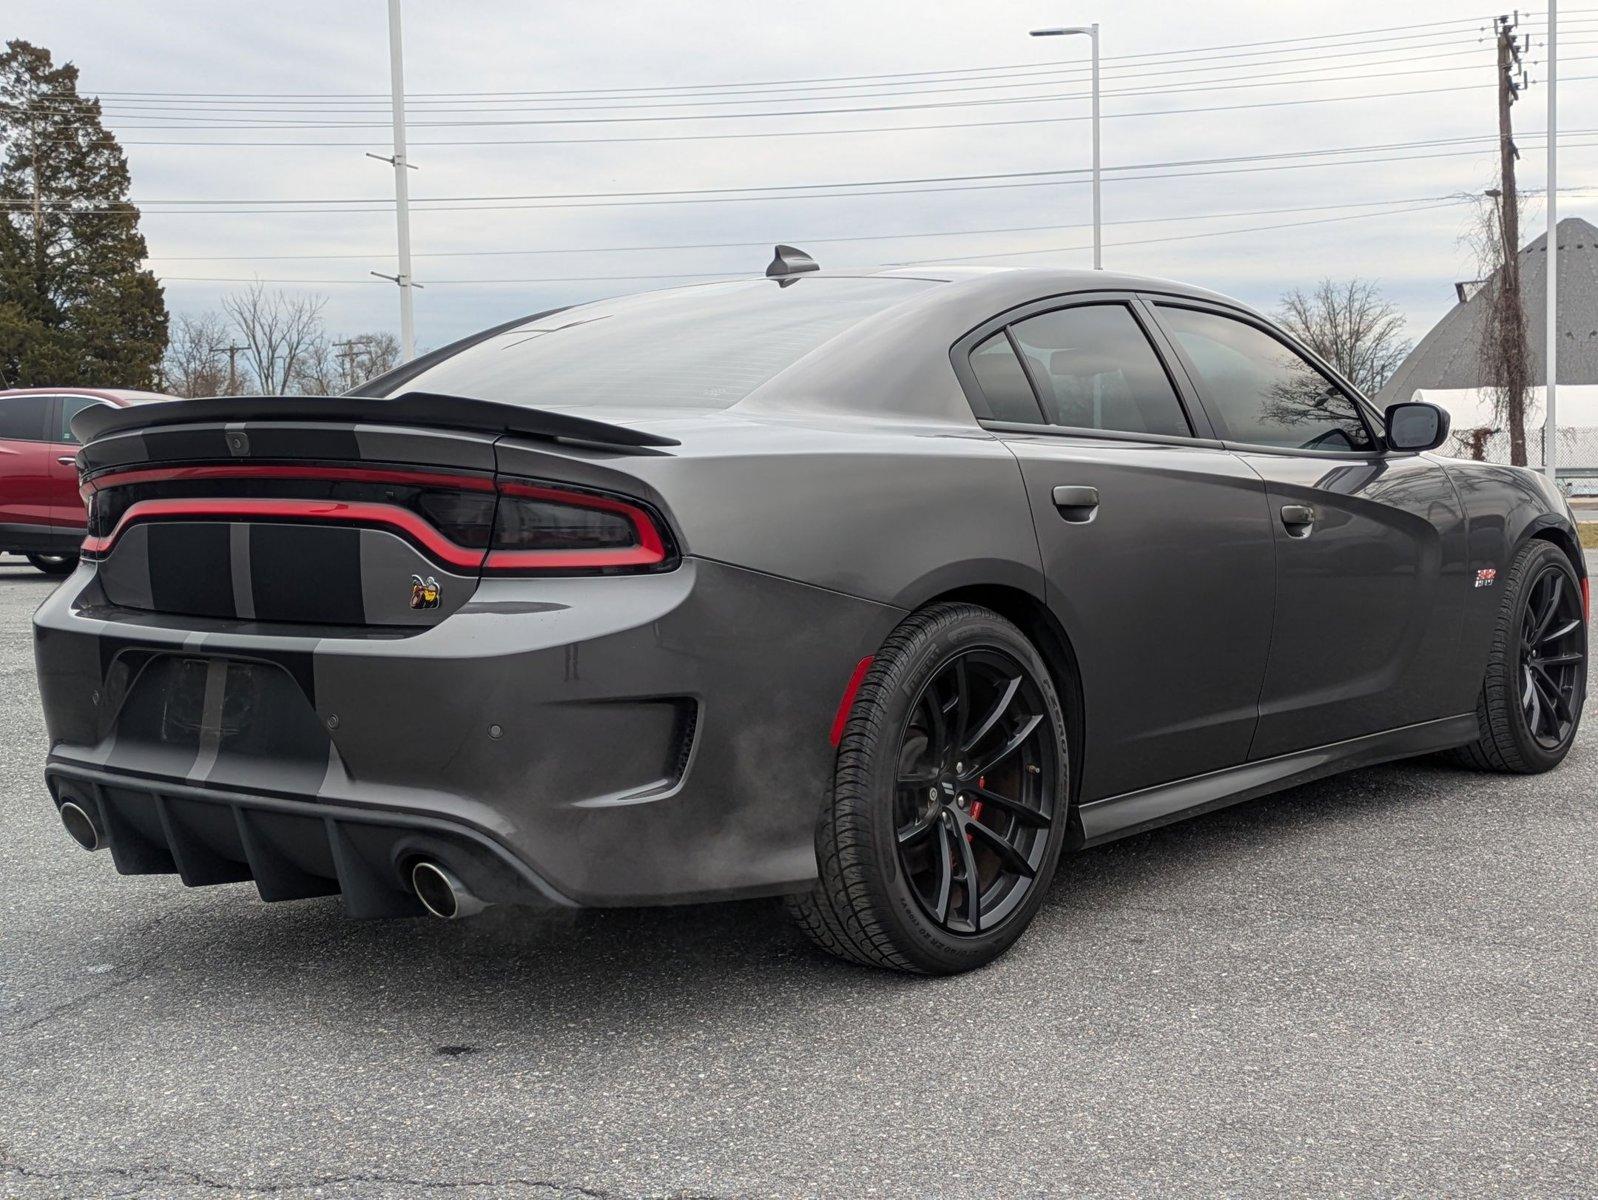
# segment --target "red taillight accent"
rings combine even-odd
[[[839,746],[850,713],[860,687],[874,660],[874,656],[866,656],[859,661],[853,671],[842,696],[831,728],[830,741],[834,747]]]
[[[146,521],[169,519],[285,519],[383,527],[405,535],[443,565],[466,570],[482,569],[500,574],[650,568],[666,562],[670,552],[659,521],[644,506],[617,498],[557,487],[419,469],[273,464],[209,464],[177,467],[139,468],[104,472],[84,482],[81,489],[86,503],[95,492],[115,487],[169,481],[249,479],[321,480],[387,483],[446,490],[482,492],[611,514],[625,520],[633,533],[632,545],[523,549],[505,548],[473,549],[457,544],[419,513],[397,505],[366,501],[248,498],[161,498],[134,502],[107,535],[84,539],[84,554],[107,554],[128,526]]]
[[[399,506],[376,503],[294,499],[218,498],[210,499],[155,499],[140,501],[130,506],[107,536],[84,538],[83,551],[92,554],[107,554],[130,525],[156,520],[187,519],[289,519],[348,525],[365,525],[391,528],[406,534],[442,563],[465,569],[480,568],[486,551],[457,546],[419,515]]]

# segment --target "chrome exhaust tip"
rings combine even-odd
[[[420,860],[412,867],[410,877],[412,890],[428,913],[443,920],[455,920],[481,913],[487,905],[467,889],[461,881],[440,864],[427,860]]]
[[[107,843],[97,825],[86,810],[76,802],[70,800],[62,802],[59,808],[59,815],[65,829],[74,840],[87,851],[96,851],[105,848]]]

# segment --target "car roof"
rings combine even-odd
[[[1184,296],[1243,307],[1236,299],[1195,285],[1162,277],[1082,268],[1035,267],[978,264],[943,265],[928,263],[886,267],[868,271],[816,272],[834,277],[849,275],[900,277],[939,281],[951,285],[951,291],[978,296],[1009,293],[1034,295],[1039,298],[1082,291],[1132,291]]]
[[[170,400],[179,398],[169,394],[130,389],[102,388],[74,386],[38,387],[0,390],[0,398],[33,395],[63,395],[88,396],[126,405]]]
[[[791,277],[801,287],[805,279],[895,277],[928,281],[938,285],[908,290],[905,298],[850,327],[773,377],[733,407],[745,413],[808,410],[898,420],[925,418],[971,424],[971,410],[949,361],[951,348],[973,330],[1018,308],[1041,301],[1097,293],[1147,293],[1219,303],[1246,312],[1252,310],[1227,296],[1185,283],[1146,276],[1087,269],[917,264],[872,271],[807,272]]]

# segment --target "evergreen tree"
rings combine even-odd
[[[155,388],[169,323],[161,288],[151,271],[142,268],[147,246],[138,228],[139,212],[129,200],[129,172],[124,154],[102,123],[99,101],[77,96],[78,69],[70,63],[56,67],[48,50],[12,39],[0,56],[0,321],[0,387],[74,385]]]

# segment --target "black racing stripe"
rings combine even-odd
[[[361,624],[365,620],[360,568],[360,533],[359,529],[280,524],[258,524],[251,528],[250,559],[254,611],[257,620],[325,624]]]
[[[359,443],[353,426],[319,425],[298,427],[263,425],[248,428],[249,456],[254,459],[286,458],[360,461]]]
[[[160,461],[183,459],[227,459],[229,455],[224,429],[216,428],[153,429],[144,431],[142,436],[150,461]]]
[[[230,563],[230,526],[221,522],[171,522],[151,524],[146,528],[153,608],[158,611],[213,616],[232,616],[235,612]]]

